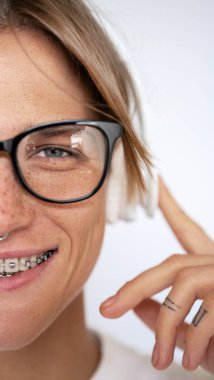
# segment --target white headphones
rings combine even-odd
[[[107,196],[106,213],[106,219],[108,223],[115,223],[118,219],[122,219],[127,221],[131,221],[135,219],[137,205],[141,205],[145,210],[146,214],[150,217],[154,216],[156,208],[158,207],[158,172],[156,168],[152,168],[152,178],[148,171],[143,173],[146,182],[146,186],[147,190],[146,193],[142,191],[137,194],[135,199],[133,201],[131,205],[128,199],[128,193],[127,195],[128,183],[127,176],[125,167],[124,150],[122,140],[120,143],[115,146],[113,154],[108,182]]]

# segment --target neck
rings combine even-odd
[[[98,364],[100,357],[100,351],[98,342],[91,332],[86,327],[84,317],[83,294],[81,293],[60,315],[45,332],[41,334],[38,338],[29,345],[19,350],[15,351],[0,352],[0,358],[1,378],[5,379],[22,380],[37,379],[39,378],[49,380],[66,380],[71,379],[86,380],[90,379]]]

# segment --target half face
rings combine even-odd
[[[0,278],[1,313],[0,318],[0,350],[3,351],[21,348],[30,343],[44,331],[79,293],[92,270],[98,257],[103,237],[105,221],[105,185],[93,198],[74,204],[61,205],[47,203],[34,197],[23,189],[15,178],[9,156],[0,151],[0,235],[10,232],[10,236],[4,241],[0,242],[0,273],[2,265],[12,272],[22,256],[28,259],[28,264],[21,260],[22,270],[25,275],[25,283],[19,283],[18,275],[14,275],[10,278]],[[45,122],[69,119],[92,119],[96,117],[84,106],[84,101],[89,100],[86,90],[73,73],[62,51],[38,32],[26,31],[16,33],[29,56],[27,56],[11,31],[0,32],[0,141],[8,139],[36,124]],[[32,265],[32,269],[25,271],[27,265]],[[45,262],[39,265],[39,260]]]

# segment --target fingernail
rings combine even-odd
[[[116,295],[114,295],[112,296],[105,301],[100,305],[103,307],[108,307],[112,305],[116,299]]]
[[[183,358],[182,363],[184,367],[188,367],[189,365],[189,359],[187,353],[185,352],[183,356]]]
[[[152,363],[155,367],[157,365],[159,358],[159,349],[157,343],[156,343],[153,350],[152,359]]]

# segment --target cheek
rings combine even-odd
[[[55,215],[55,219],[58,226],[61,230],[65,237],[65,243],[63,248],[63,252],[61,256],[64,261],[61,268],[63,268],[63,283],[61,289],[63,289],[63,298],[61,295],[61,308],[63,308],[69,304],[80,292],[93,269],[98,258],[103,239],[105,224],[105,187],[96,194],[96,195],[88,200],[73,206],[68,211],[62,210]]]
[[[1,301],[0,327],[0,350],[8,350],[21,348],[28,344],[34,340],[53,323],[53,322],[69,304],[73,302],[82,289],[89,276],[93,269],[98,258],[103,238],[105,223],[105,187],[103,187],[95,196],[84,202],[66,207],[60,207],[41,204],[41,207],[37,204],[35,215],[35,222],[34,226],[37,238],[41,243],[54,241],[59,243],[59,249],[60,253],[54,259],[51,270],[37,282],[37,287],[33,284],[19,291],[15,298],[12,293],[6,299]]]

